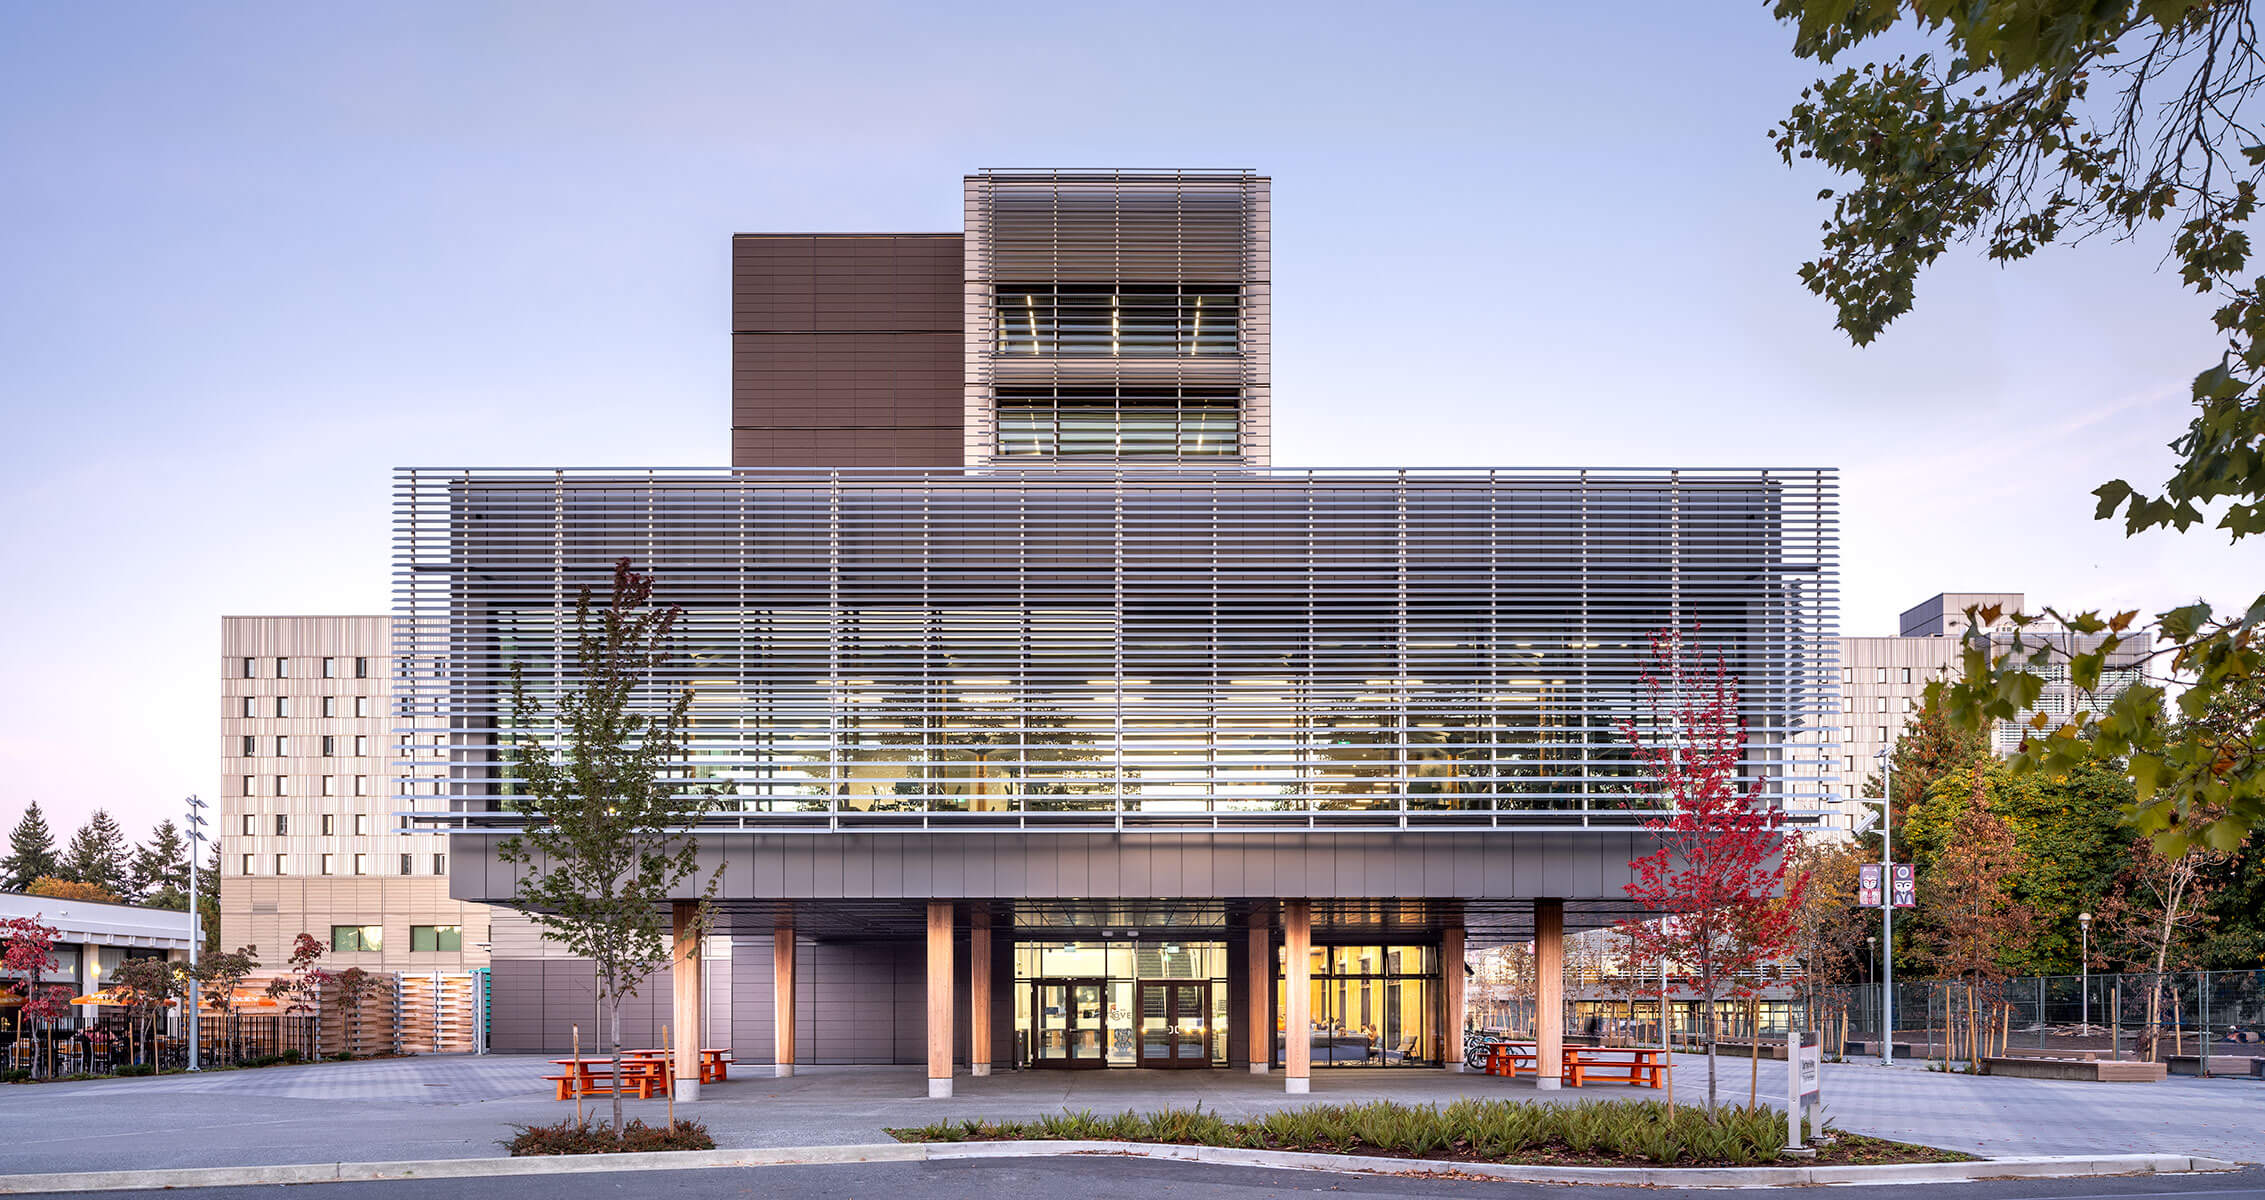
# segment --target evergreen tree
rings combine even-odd
[[[1949,721],[1939,701],[1939,685],[1929,685],[1920,708],[1898,733],[1891,755],[1894,794],[1892,798],[1894,825],[1900,830],[1914,806],[1921,802],[1934,782],[1965,771],[1992,758],[1987,735]],[[1876,771],[1867,778],[1863,791],[1865,797],[1881,796],[1881,780]],[[1875,833],[1864,838],[1874,860],[1878,858],[1878,839]]]
[[[205,865],[197,875],[199,921],[204,939],[203,953],[209,955],[219,954],[221,925],[219,900],[221,857],[218,842],[207,842],[211,849]]]
[[[133,902],[178,911],[187,910],[189,857],[187,843],[171,819],[159,821],[146,842],[136,848],[133,854],[129,884]]]
[[[10,834],[8,855],[0,861],[0,889],[23,891],[36,879],[57,873],[59,866],[52,835],[39,804],[32,801]]]
[[[121,897],[127,893],[129,873],[126,840],[122,830],[106,811],[97,809],[83,827],[74,834],[64,854],[60,872],[61,877],[69,881],[93,884]]]

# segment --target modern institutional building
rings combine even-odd
[[[1841,726],[1835,746],[1844,801],[1859,796],[1867,779],[1879,772],[1881,752],[1894,744],[1908,719],[1919,710],[1927,683],[1957,677],[1970,609],[1997,608],[2005,614],[1992,629],[1993,639],[2003,645],[2014,635],[2011,615],[2025,611],[2023,593],[1941,593],[1901,614],[1900,636],[1839,638],[1841,673]],[[2048,729],[2068,723],[2078,711],[2102,712],[2122,691],[2138,681],[2142,646],[2115,652],[2097,690],[2087,691],[2074,686],[2063,662],[2046,667],[2046,683],[2034,709],[2020,714],[2019,720],[1998,722],[1992,731],[1992,749],[2000,755],[2017,751],[2033,716],[2043,713]],[[2029,647],[2047,641],[2065,650],[2097,648],[2100,637],[2074,634],[2050,622],[2030,625],[2022,634]]]
[[[1836,710],[1837,477],[1831,469],[1284,469],[1271,467],[1269,180],[1246,172],[991,172],[966,178],[963,232],[735,237],[732,467],[637,470],[402,469],[397,475],[395,808],[426,829],[456,901],[508,904],[515,880],[493,847],[514,828],[499,741],[514,670],[538,691],[573,685],[572,604],[625,557],[658,575],[659,600],[683,607],[681,653],[654,678],[653,703],[684,684],[697,692],[688,782],[722,787],[728,802],[698,829],[702,862],[723,872],[710,940],[646,990],[685,1046],[730,1044],[744,1063],[925,1062],[933,1095],[997,1067],[1279,1069],[1302,1092],[1314,1067],[1459,1063],[1465,955],[1473,944],[1536,940],[1545,982],[1564,934],[1628,914],[1629,860],[1653,848],[1643,823],[1662,814],[1625,746],[1650,633],[1688,629],[1738,677],[1752,776],[1804,821],[1829,805],[1839,781],[1814,735]],[[559,1049],[590,1011],[587,964],[505,953],[493,954],[496,1048]],[[1543,1049],[1562,1032],[1544,1002]]]
[[[393,800],[402,774],[439,777],[445,765],[429,742],[406,760],[395,736],[395,674],[390,617],[380,616],[223,617],[221,679],[221,941],[229,949],[253,945],[267,967],[279,967],[300,933],[312,934],[332,947],[329,965],[395,972],[454,972],[484,965],[489,938],[487,908],[450,898],[446,843],[402,831]]]

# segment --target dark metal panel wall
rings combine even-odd
[[[604,1043],[602,1016],[596,1000],[595,973],[587,959],[512,960],[498,958],[492,961],[490,1046],[497,1052],[566,1053],[574,1046],[574,1026],[580,1026],[582,1048],[586,1051]],[[666,970],[649,977],[622,1008],[622,1035],[626,1048],[659,1046],[661,1026],[671,1020],[671,980]]]
[[[735,466],[953,467],[962,456],[961,237],[956,234],[742,234],[733,238],[732,461]]]
[[[680,888],[682,898],[698,897],[708,872],[723,866],[723,899],[1036,899],[1300,897],[1318,899],[1408,898],[1622,900],[1633,874],[1627,863],[1655,847],[1651,835],[1633,830],[1580,833],[1494,834],[1016,834],[841,834],[829,836],[716,832],[705,836],[700,875]],[[452,834],[452,896],[501,903],[511,899],[513,871],[493,857],[498,834]],[[815,871],[814,858],[843,863],[844,870]]]

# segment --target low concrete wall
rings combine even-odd
[[[1982,1060],[1985,1074],[2011,1077],[2108,1082],[2154,1082],[2163,1080],[2167,1074],[2164,1063],[2106,1061],[2094,1059],[2003,1058],[1989,1057]]]
[[[2237,1055],[2214,1053],[2209,1056],[2209,1074],[2213,1077],[2254,1077],[2265,1076],[2265,1058],[2244,1054]],[[2202,1073],[2202,1056],[2196,1055],[2168,1055],[2162,1060],[2171,1074],[2197,1076]]]

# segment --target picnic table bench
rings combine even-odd
[[[542,1077],[556,1084],[556,1099],[563,1101],[582,1096],[634,1092],[641,1100],[668,1093],[670,1082],[666,1061],[633,1057],[625,1054],[620,1064],[620,1077],[616,1079],[611,1058],[569,1058],[548,1060],[553,1064],[566,1068],[563,1072]]]
[[[1657,1048],[1619,1047],[1569,1047],[1563,1050],[1562,1080],[1569,1086],[1580,1087],[1591,1077],[1601,1082],[1622,1082],[1638,1087],[1664,1088],[1665,1051]]]
[[[1664,1088],[1665,1052],[1656,1048],[1595,1047],[1563,1046],[1559,1077],[1569,1086],[1580,1087],[1592,1079],[1601,1082],[1623,1082],[1637,1087]],[[1540,1075],[1538,1043],[1522,1041],[1502,1041],[1489,1044],[1485,1073],[1512,1078],[1524,1074]]]
[[[1504,1041],[1491,1043],[1488,1048],[1488,1056],[1485,1071],[1489,1074],[1516,1078],[1521,1071],[1538,1075],[1538,1046],[1531,1042]]]
[[[732,1060],[732,1051],[727,1048],[706,1048],[699,1051],[698,1079],[703,1084],[728,1081],[728,1066]],[[672,1052],[660,1049],[638,1049],[625,1051],[623,1056],[659,1062],[665,1065],[669,1062]]]

